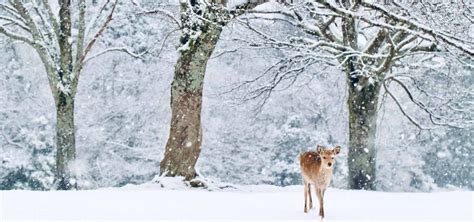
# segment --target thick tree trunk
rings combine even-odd
[[[380,88],[378,84],[374,85],[370,84],[362,88],[358,87],[354,80],[355,79],[350,79],[348,102],[349,114],[349,153],[348,157],[349,177],[349,184],[351,189],[375,190],[375,175],[376,171],[375,144],[377,113],[378,96]]]
[[[341,59],[348,82],[348,102],[349,116],[349,152],[348,156],[349,178],[349,185],[351,189],[356,189],[375,190],[375,142],[378,92],[380,88],[379,83],[375,81],[373,84],[369,83],[367,78],[361,75],[361,68],[356,59],[351,57],[346,59]],[[358,33],[356,29],[356,21],[352,18],[346,18],[342,20],[343,41],[345,45],[350,46],[353,50],[358,50]],[[341,2],[348,9],[353,7],[350,1],[345,0]]]
[[[190,40],[185,36],[181,39],[187,41],[192,41],[188,43],[189,48],[182,51],[179,59],[175,67],[175,72],[171,90],[171,101],[172,117],[169,138],[165,150],[164,157],[160,164],[160,174],[166,176],[184,176],[188,181],[196,176],[195,165],[200,154],[202,140],[201,115],[203,84],[207,63],[214,49],[222,29],[220,26],[209,24],[201,28],[202,32],[197,39]]]
[[[57,102],[56,103],[57,118],[56,127],[56,147],[57,151],[56,156],[56,162],[55,185],[57,190],[68,190],[77,188],[74,176],[71,172],[70,165],[75,158],[75,140],[74,117],[74,98],[63,93],[59,93]]]
[[[59,69],[57,74],[58,80],[58,85],[52,85],[53,92],[55,99],[57,115],[56,130],[56,148],[57,150],[56,159],[55,188],[59,190],[68,190],[77,188],[76,182],[71,171],[70,164],[75,158],[75,140],[74,117],[74,97],[76,90],[77,84],[73,82],[74,76],[72,75],[73,69],[71,31],[72,26],[71,19],[71,0],[64,0],[59,2],[59,36],[58,41],[60,52]]]

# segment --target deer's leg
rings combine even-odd
[[[308,183],[308,189],[309,203],[309,209],[312,209],[313,207],[312,197],[311,192],[311,185],[312,184]]]
[[[307,203],[308,193],[308,189],[309,187],[307,182],[305,180],[304,183],[304,212],[307,213]]]
[[[323,202],[323,194],[321,189],[317,188],[316,191],[317,196],[319,201],[320,208],[319,212],[319,216],[321,216],[321,218],[324,218]]]
[[[322,208],[321,206],[322,212],[322,218],[324,218],[325,214],[324,213],[324,209],[323,205],[325,193],[326,189],[321,189],[321,194],[322,198],[320,199],[322,199],[321,204]]]

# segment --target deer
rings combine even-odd
[[[317,145],[316,151],[308,151],[304,152],[299,156],[300,166],[302,176],[304,184],[304,212],[307,213],[309,209],[313,208],[311,193],[311,186],[314,186],[319,202],[320,209],[319,210],[319,216],[321,217],[321,221],[324,217],[324,196],[325,192],[329,185],[332,178],[335,161],[334,157],[340,153],[341,147],[336,145],[333,149],[327,149],[323,146]],[[308,199],[309,201],[309,207],[308,204]]]

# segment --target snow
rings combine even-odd
[[[159,183],[149,183],[141,185],[130,185],[120,188],[109,188],[97,190],[81,191],[52,191],[46,192],[13,190],[0,192],[0,212],[3,212],[3,218],[0,213],[0,220],[54,220],[58,219],[79,220],[97,219],[102,220],[131,220],[142,219],[165,220],[175,219],[184,220],[217,220],[221,219],[232,220],[294,220],[315,221],[320,219],[314,209],[307,214],[303,213],[303,186],[278,187],[268,185],[238,186],[211,191],[198,188],[186,188],[167,181],[166,185],[170,185],[174,189],[164,188]],[[343,190],[329,188],[326,193],[325,204],[326,221],[347,220],[411,220],[472,221],[473,193],[464,191],[429,193],[392,193],[368,191]],[[319,206],[316,201],[315,207]]]
[[[231,0],[227,2],[227,7],[230,8],[234,8],[238,6],[242,5],[248,2],[248,0]]]

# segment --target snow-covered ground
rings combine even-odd
[[[0,221],[7,220],[51,220],[55,219],[70,220],[87,220],[91,219],[108,220],[122,219],[127,220],[147,219],[158,220],[261,220],[293,220],[320,221],[314,208],[307,214],[303,214],[303,186],[280,187],[270,186],[236,186],[220,190],[216,189],[212,191],[203,189],[174,186],[170,189],[155,183],[150,183],[143,185],[85,191],[51,191],[47,192],[31,191],[4,191],[0,193]],[[326,193],[325,203],[326,221],[345,220],[417,220],[473,221],[473,192],[461,191],[426,193],[394,193],[329,189]]]

